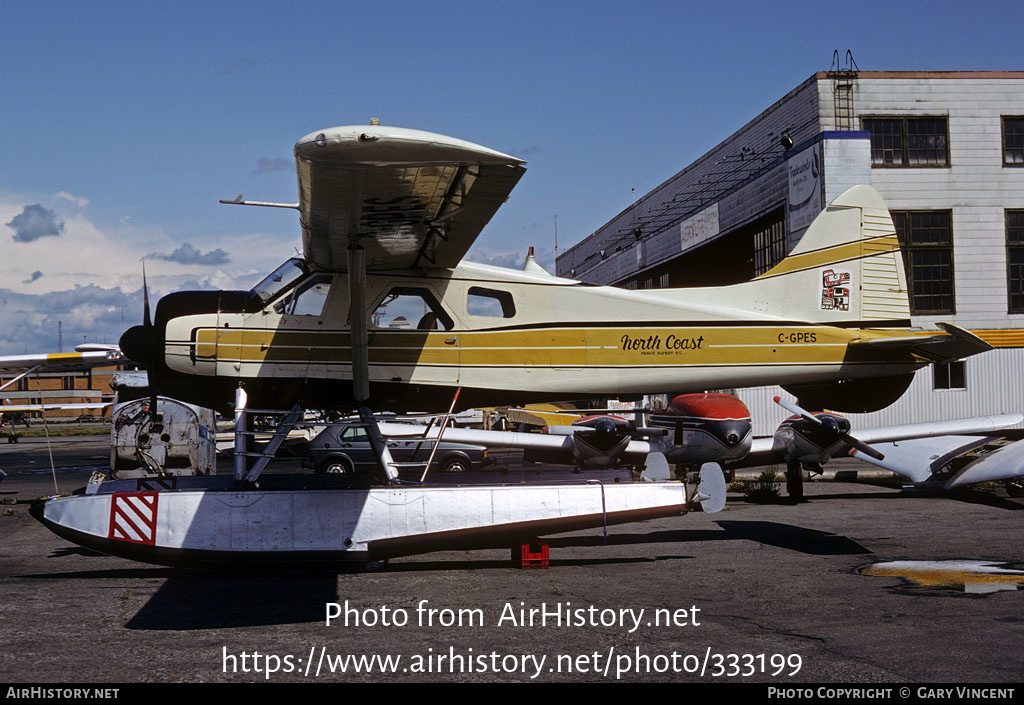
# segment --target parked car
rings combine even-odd
[[[357,422],[342,422],[329,425],[310,442],[310,456],[317,473],[329,473],[374,472],[377,467],[377,462],[364,425]],[[481,446],[443,441],[438,444],[431,467],[431,471],[456,472],[481,469],[494,460],[488,458],[486,448]],[[394,461],[412,469],[422,470],[430,456],[434,445],[434,440],[421,440],[391,439],[386,442]]]

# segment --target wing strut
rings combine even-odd
[[[5,389],[19,380],[23,378],[42,367],[43,365],[39,364],[34,366],[20,374],[1,386],[0,385],[0,390]]]
[[[367,312],[365,292],[366,286],[365,250],[352,240],[348,249],[348,265],[350,310],[349,314],[352,368],[353,399],[358,406],[361,419],[366,425],[369,439],[374,450],[385,482],[390,483],[398,479],[398,474],[386,442],[379,429],[377,422],[367,404],[370,397],[369,385]]]

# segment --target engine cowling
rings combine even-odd
[[[675,396],[662,413],[651,415],[651,426],[668,429],[669,448],[665,454],[670,463],[685,465],[701,464],[705,462],[730,462],[744,457],[750,450],[752,439],[752,424],[749,410],[743,402],[733,395],[718,393],[695,393]]]

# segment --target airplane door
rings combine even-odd
[[[369,319],[369,350],[370,376],[373,381],[422,383],[432,385],[458,386],[460,378],[459,370],[461,337],[454,320],[442,306],[430,288],[421,286],[392,285],[372,310]]]
[[[313,379],[326,378],[327,372],[320,337],[323,327],[323,314],[331,283],[331,275],[314,275],[305,279],[284,295],[270,302],[259,311],[249,313],[219,312],[218,319],[217,352],[218,374],[227,377],[251,378],[255,377]]]

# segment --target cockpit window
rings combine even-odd
[[[451,330],[454,326],[453,321],[439,304],[431,292],[427,289],[412,287],[394,287],[374,310],[371,319],[371,326],[380,329],[411,330]]]
[[[276,297],[289,286],[308,273],[304,261],[298,258],[290,258],[250,290],[265,304]]]
[[[319,316],[322,312],[329,292],[332,276],[323,274],[314,276],[298,286],[274,305],[275,311],[280,314],[302,316]]]

